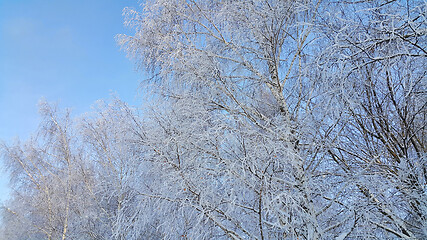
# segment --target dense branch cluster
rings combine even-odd
[[[427,3],[421,0],[336,1],[314,0],[146,0],[141,11],[125,9],[126,24],[136,31],[133,36],[119,35],[118,42],[143,71],[152,77],[142,83],[147,103],[142,107],[131,107],[115,98],[111,103],[99,102],[93,112],[76,119],[46,103],[39,104],[43,121],[37,135],[25,142],[2,146],[4,159],[10,170],[13,195],[2,209],[2,228],[0,234],[5,239],[347,239],[427,239],[427,156],[426,21]]]

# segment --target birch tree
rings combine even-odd
[[[3,208],[4,221],[7,228],[3,234],[10,239],[66,239],[85,235],[86,225],[90,220],[92,203],[85,198],[85,187],[81,181],[84,177],[81,172],[84,162],[84,152],[80,149],[68,112],[60,115],[52,105],[42,102],[40,106],[40,113],[43,120],[38,134],[28,141],[22,144],[18,142],[13,145],[2,145],[3,153],[11,172],[13,187],[11,203]]]
[[[158,115],[154,114],[156,127],[154,147],[156,162],[168,162],[167,168],[158,172],[174,175],[161,178],[168,180],[167,192],[172,194],[171,187],[181,189],[187,198],[158,192],[154,197],[177,204],[177,209],[212,225],[210,234],[219,234],[236,239],[250,238],[259,239],[290,237],[321,238],[322,231],[317,221],[317,211],[321,204],[316,205],[313,201],[312,175],[316,167],[316,158],[307,158],[306,148],[310,148],[308,131],[311,111],[310,83],[306,78],[310,73],[304,63],[309,61],[312,50],[310,43],[314,41],[315,36],[311,34],[320,1],[148,1],[142,14],[129,10],[127,24],[137,29],[134,36],[120,36],[119,40],[128,53],[153,73],[152,88],[158,95],[169,100],[169,110]],[[202,224],[194,224],[191,220],[187,228],[189,232],[180,235],[202,238],[206,230],[196,229]],[[209,181],[202,180],[205,175],[210,176]],[[187,229],[184,225],[178,229]]]
[[[193,138],[195,132],[201,134],[208,129],[228,129],[221,132],[214,130],[218,135],[208,154],[217,151],[214,158],[227,159],[225,167],[213,172],[225,172],[236,185],[229,184],[224,194],[245,186],[254,192],[249,199],[258,218],[258,229],[251,233],[256,221],[245,216],[246,226],[230,217],[219,214],[223,221],[204,215],[214,223],[230,238],[258,238],[299,237],[311,239],[335,237],[339,239],[352,236],[416,238],[424,236],[425,208],[424,172],[425,160],[425,146],[423,138],[425,126],[425,50],[423,43],[425,32],[425,3],[404,1],[362,1],[351,3],[338,3],[326,1],[148,1],[142,14],[127,10],[128,24],[136,29],[136,34],[130,37],[122,36],[118,38],[126,50],[140,65],[153,73],[152,82],[157,93],[170,101],[172,116],[155,118],[166,135],[161,138],[174,142],[178,153],[182,135],[187,136],[188,126],[195,126],[188,137],[193,144],[206,143],[201,136]],[[215,126],[210,124],[192,125],[186,119],[204,112],[200,119],[208,119],[221,125]],[[229,140],[241,136],[241,149],[257,149],[250,155],[255,158],[251,162],[246,151],[239,151],[238,140],[231,144]],[[173,148],[161,152],[172,162],[183,158],[179,154],[170,156]],[[190,166],[211,165],[196,158]],[[411,182],[412,190],[401,190],[405,182]],[[247,210],[247,206],[238,201],[233,211],[240,208]],[[271,160],[268,149],[280,152]],[[205,145],[184,150],[192,152],[196,149],[207,149]],[[281,182],[277,188],[264,183]],[[215,204],[215,212],[221,211],[221,205]],[[265,170],[258,173],[248,166]],[[408,204],[403,211],[400,207],[406,200]],[[260,181],[251,182],[251,174]],[[193,194],[198,197],[202,190],[196,190]],[[232,197],[236,199],[245,194],[239,193]],[[390,169],[401,169],[390,175]],[[168,201],[177,202],[171,197],[167,197]],[[205,126],[200,132],[197,127]],[[192,168],[193,173],[201,170]]]
[[[355,217],[364,229],[353,233],[366,236],[396,237],[405,239],[426,238],[427,199],[425,186],[426,182],[426,93],[426,5],[425,1],[361,1],[353,3],[330,4],[330,9],[341,9],[337,12],[329,12],[323,23],[324,29],[332,39],[322,59],[328,70],[324,71],[331,76],[328,69],[333,69],[335,76],[327,78],[329,82],[323,82],[325,89],[333,89],[342,118],[339,124],[341,131],[338,135],[337,145],[329,152],[331,157],[349,178],[354,179],[355,183],[352,194],[355,198],[354,207],[367,210],[359,210]]]

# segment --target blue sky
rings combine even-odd
[[[139,8],[138,0],[0,0],[0,140],[10,142],[17,137],[24,139],[28,138],[37,128],[38,124],[37,103],[43,97],[50,102],[58,102],[60,107],[69,107],[77,115],[90,110],[90,106],[98,99],[108,99],[112,93],[116,93],[122,99],[132,104],[138,104],[137,87],[143,76],[135,71],[134,64],[126,58],[125,53],[121,51],[114,38],[116,34],[125,33],[132,31],[123,26],[123,20],[122,11],[124,7]],[[9,190],[6,183],[7,179],[4,173],[0,171],[0,201],[5,199]]]

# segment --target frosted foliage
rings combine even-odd
[[[327,239],[425,239],[427,235],[426,96],[425,1],[373,1],[243,0],[237,1],[147,0],[140,10],[125,9],[125,24],[135,31],[131,36],[119,35],[117,39],[121,46],[149,78],[142,82],[145,103],[140,107],[131,107],[118,99],[96,103],[93,111],[75,120],[46,103],[40,105],[43,121],[37,134],[27,142],[2,146],[4,158],[9,167],[14,193],[2,211],[4,226],[0,233],[7,239]]]

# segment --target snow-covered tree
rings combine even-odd
[[[9,168],[12,179],[12,197],[8,205],[3,207],[3,222],[5,226],[3,234],[9,239],[64,239],[80,237],[86,234],[90,224],[92,212],[92,202],[87,198],[86,183],[91,184],[89,179],[85,176],[84,165],[85,154],[81,148],[68,112],[60,113],[52,106],[42,101],[40,105],[40,111],[43,121],[37,134],[27,142],[23,143],[18,142],[12,145],[2,145],[5,162]]]
[[[314,112],[322,114],[314,105],[312,93],[315,89],[309,78],[313,73],[310,68],[314,62],[316,35],[312,33],[321,1],[148,1],[142,14],[127,10],[128,24],[137,30],[134,36],[120,36],[119,40],[131,56],[154,74],[149,89],[154,91],[160,99],[167,101],[160,114],[152,113],[155,126],[145,131],[146,140],[156,153],[150,161],[168,163],[158,172],[166,175],[160,178],[168,183],[164,189],[156,187],[157,193],[146,195],[164,200],[158,204],[169,202],[175,206],[176,211],[167,210],[168,234],[184,235],[193,238],[205,238],[205,234],[240,239],[248,238],[261,239],[288,237],[322,238],[323,231],[317,220],[321,213],[322,199],[315,194],[324,194],[328,187],[318,187],[318,182],[313,176],[320,164],[319,159],[309,150],[318,148],[310,135],[314,120]],[[173,226],[171,219],[177,219]]]
[[[100,102],[93,112],[73,121],[68,116],[59,114],[47,104],[42,104],[43,123],[38,135],[27,143],[2,147],[14,180],[15,194],[1,213],[6,226],[2,231],[9,239],[339,239],[423,239],[427,236],[426,99],[426,34],[426,1],[382,1],[268,0],[146,0],[142,12],[125,9],[126,24],[136,31],[133,36],[119,35],[118,40],[122,47],[150,78],[142,83],[146,104],[142,107],[133,108],[116,99],[109,103]]]
[[[325,89],[331,89],[335,94],[337,109],[341,118],[338,123],[341,132],[336,134],[336,144],[330,151],[330,156],[355,183],[351,194],[354,198],[353,207],[359,209],[355,216],[363,230],[356,230],[350,236],[378,236],[383,238],[396,237],[410,239],[416,238],[423,239],[427,233],[426,156],[426,65],[426,1],[361,1],[353,3],[331,4],[330,9],[341,9],[329,12],[321,23],[326,34],[332,38],[322,57],[322,62],[328,82],[323,82]]]
[[[187,189],[202,184],[204,189],[193,189],[195,209],[205,213],[204,207],[196,204],[203,193],[220,192],[219,196],[209,197],[215,204],[209,203],[210,213],[215,213],[215,219],[210,215],[203,216],[231,238],[253,238],[304,237],[310,239],[338,237],[390,237],[413,238],[425,235],[425,112],[425,3],[421,1],[369,1],[347,2],[314,1],[147,1],[143,13],[127,10],[128,24],[137,30],[134,36],[119,36],[120,41],[131,57],[153,74],[150,87],[170,105],[155,118],[159,126],[150,129],[162,129],[157,150],[171,164],[186,158],[178,153],[188,153],[191,169],[187,174],[178,166],[177,171]],[[205,175],[206,165],[220,176],[214,185],[225,189],[219,192],[202,181],[188,182],[192,174]],[[202,158],[204,154],[225,165],[215,164]],[[172,180],[167,189],[177,183],[177,177],[164,177]],[[230,197],[235,205],[225,207]],[[167,195],[168,201],[181,198]],[[405,182],[411,182],[410,187],[402,187]],[[229,180],[225,186],[223,175]],[[234,192],[246,188],[245,192]],[[166,174],[173,171],[161,170]],[[159,193],[158,198],[166,197]]]

